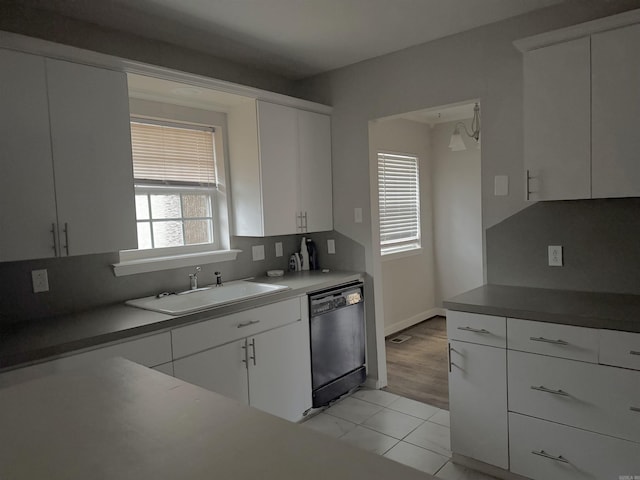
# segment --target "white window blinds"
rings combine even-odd
[[[136,181],[149,181],[167,184],[191,184],[215,186],[216,182],[216,175],[214,151],[214,132],[212,128],[155,123],[134,119],[131,123],[132,147],[134,177]]]
[[[420,215],[419,192],[418,159],[414,156],[378,153],[378,178],[379,200],[380,234],[381,253],[386,254],[420,247]]]

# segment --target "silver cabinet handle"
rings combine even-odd
[[[63,231],[65,235],[65,243],[64,248],[66,252],[66,255],[69,256],[69,234],[68,223],[65,222]]]
[[[244,343],[241,348],[244,350],[244,358],[241,362],[245,364],[245,368],[248,369],[248,355],[247,338],[246,340],[245,338]]]
[[[252,359],[254,367],[256,364],[256,353],[255,342],[255,338],[251,340],[251,342],[250,346],[252,347],[252,351],[253,355],[250,358]]]
[[[559,345],[568,345],[569,343],[563,340],[559,339],[555,340],[542,337],[530,337],[530,340],[533,341],[541,342]]]
[[[559,390],[555,390],[549,389],[543,386],[531,386],[530,388],[533,390],[541,391],[547,393],[563,396],[568,396],[570,395],[566,392],[560,389]]]
[[[54,256],[58,258],[57,234],[56,236],[56,224],[52,222],[52,227],[50,231],[52,235],[53,239],[53,245],[52,247],[54,251]]]
[[[526,172],[526,200],[529,201],[530,199],[530,194],[532,193],[530,189],[530,181],[533,177],[530,174],[530,170],[527,169]]]
[[[259,323],[261,321],[259,320],[252,320],[250,321],[241,323],[237,325],[237,328],[242,328]]]
[[[640,351],[636,351],[632,350],[629,352],[631,356],[632,355],[640,356]]]
[[[308,232],[308,225],[307,212],[305,211],[303,215],[304,222],[303,227],[304,232]]]
[[[489,334],[490,333],[488,330],[484,329],[477,329],[467,326],[465,327],[456,327],[460,330],[467,331],[475,333],[485,334]]]
[[[452,371],[451,352],[451,345],[452,344],[448,343],[448,369],[450,374]]]
[[[635,407],[631,406],[630,409],[630,411],[636,412],[640,412],[640,407]]]
[[[543,450],[537,451],[533,450],[535,451],[530,452],[535,455],[542,456],[542,457],[550,459],[564,463],[569,463],[569,461],[561,455],[559,456],[554,456],[549,454]]]

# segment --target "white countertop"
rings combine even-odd
[[[288,422],[187,383],[122,359],[111,359],[89,369],[57,374],[1,390],[0,402],[0,478],[13,480],[56,479],[72,480],[177,479],[269,480],[306,479],[426,480],[434,477],[331,438],[300,425]]]

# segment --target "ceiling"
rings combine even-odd
[[[564,0],[98,0],[21,0],[21,3],[85,21],[186,47],[274,72],[293,79],[302,78],[337,68],[559,3]]]

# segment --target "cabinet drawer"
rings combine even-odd
[[[623,478],[633,478],[640,473],[640,444],[601,435],[537,419],[511,413],[509,417],[510,449],[510,470],[514,473],[536,480],[619,480]]]
[[[295,298],[288,300],[205,321],[172,330],[173,358],[179,358],[239,339],[290,323],[301,318],[300,299]]]
[[[629,370],[520,352],[508,351],[508,374],[509,410],[515,412],[629,440],[640,442],[640,372]]]
[[[447,334],[449,339],[456,340],[465,341],[479,344],[504,348],[506,345],[506,321],[505,317],[494,316],[464,312],[454,311],[447,311]]]
[[[600,346],[599,363],[609,365],[619,366],[636,370],[640,370],[640,334],[634,333],[605,330],[600,330],[599,334],[600,338]]]
[[[512,350],[516,350],[595,363],[598,363],[598,330],[594,329],[533,321],[507,318],[507,347]]]

